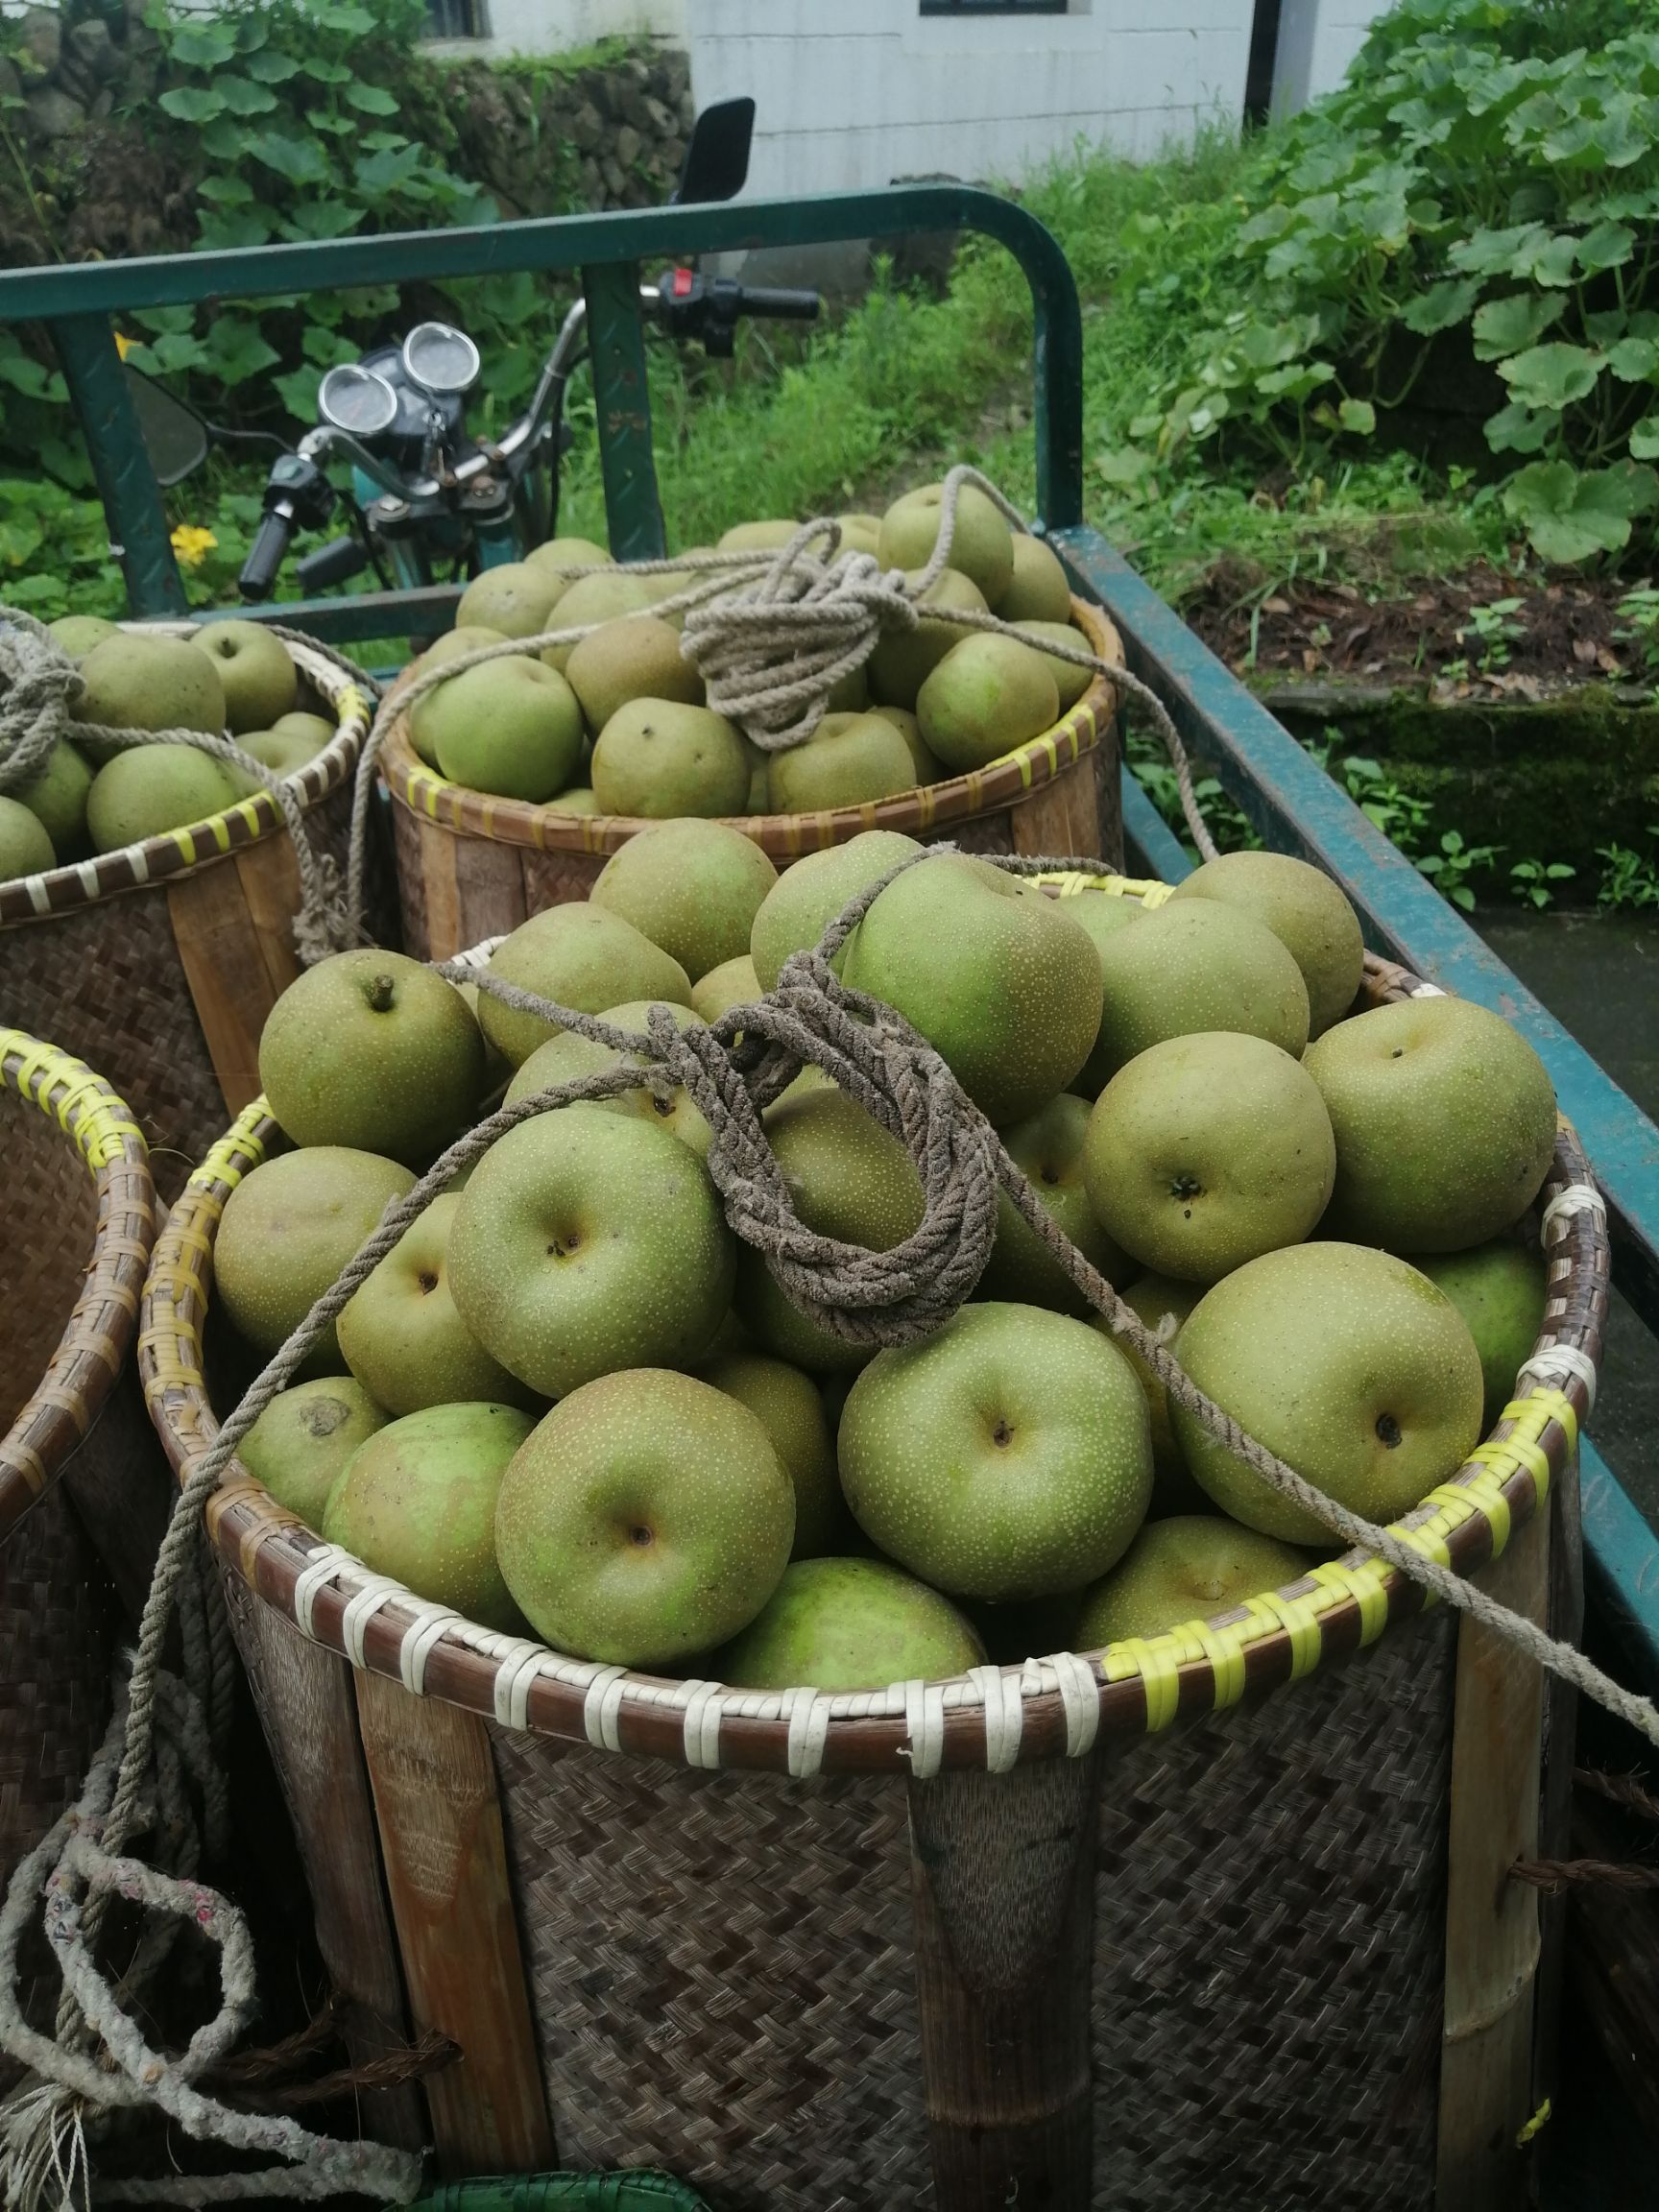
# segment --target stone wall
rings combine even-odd
[[[500,67],[466,62],[450,64],[451,109],[467,172],[491,187],[507,216],[554,214],[576,204],[595,209],[648,206],[665,201],[678,178],[695,110],[685,55],[657,48],[566,74],[543,63]]]
[[[99,13],[37,6],[2,19],[0,93],[31,174],[26,191],[12,163],[0,164],[0,266],[184,252],[194,242],[194,168],[188,133],[147,130],[144,119],[164,81],[164,60],[156,35],[142,21],[146,0],[111,0]],[[442,55],[425,58],[422,89],[441,102],[457,136],[450,164],[491,189],[507,217],[652,204],[666,199],[678,176],[694,112],[686,57],[646,45],[570,70],[554,58],[503,64]]]

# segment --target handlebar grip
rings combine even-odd
[[[815,320],[821,311],[821,297],[816,291],[777,288],[740,287],[737,305],[740,312],[751,317],[796,320]]]
[[[247,600],[260,600],[268,596],[286,553],[294,525],[293,515],[273,511],[264,514],[252,546],[240,573],[238,583],[241,595]]]

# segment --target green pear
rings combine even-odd
[[[0,882],[49,871],[57,865],[57,857],[51,837],[37,816],[16,799],[0,796]]]
[[[1381,1006],[1335,1024],[1308,1050],[1307,1067],[1325,1098],[1335,1135],[1338,1173],[1326,1227],[1330,1233],[1409,1254],[1461,1251],[1487,1241],[1517,1221],[1537,1196],[1551,1163],[1556,1128],[1555,1101],[1549,1072],[1530,1044],[1502,1017],[1470,1001],[1434,995]]]
[[[988,606],[995,607],[1008,590],[1014,572],[1014,533],[999,508],[983,493],[969,484],[958,488],[953,532],[949,552],[950,566],[970,577],[983,594]],[[935,483],[904,494],[887,509],[881,520],[877,556],[883,570],[924,568],[932,556],[940,530],[944,487]]]
[[[614,567],[598,574],[579,577],[562,588],[557,604],[557,622],[548,621],[541,627],[565,630],[587,629],[627,616],[648,614],[657,601],[656,580]],[[550,667],[563,672],[579,639],[567,643],[543,647],[541,657]]]
[[[483,1087],[484,1050],[477,1024],[460,993],[429,967],[400,954],[362,948],[329,956],[304,971],[279,997],[267,1021],[259,1045],[259,1078],[272,1113],[294,1142],[303,1145],[342,1145],[422,1166],[469,1124]]]
[[[634,834],[607,862],[589,895],[591,904],[620,915],[680,963],[687,975],[695,978],[748,950],[755,915],[779,879],[775,866],[758,844],[739,830],[709,820],[665,821]]]
[[[704,682],[695,665],[682,655],[679,634],[670,624],[655,617],[632,616],[603,624],[573,646],[565,672],[581,704],[589,729],[600,732],[618,709],[636,699],[648,698],[702,706],[705,696]]]
[[[83,660],[97,644],[120,634],[117,624],[105,618],[81,615],[71,615],[57,619],[48,626],[51,635],[64,652],[77,661]]]
[[[857,1537],[840,1489],[833,1438],[819,1390],[809,1376],[783,1361],[753,1353],[735,1353],[715,1359],[700,1370],[702,1380],[746,1406],[759,1419],[794,1489],[796,1513],[791,1559],[813,1559],[845,1550]]]
[[[515,1634],[524,1626],[496,1559],[495,1518],[506,1468],[533,1429],[529,1416],[516,1407],[482,1403],[435,1405],[394,1421],[372,1436],[353,1454],[328,1501],[322,1532],[327,1541],[342,1545],[373,1571],[400,1582],[417,1596],[457,1611],[485,1627]]]
[[[180,729],[221,735],[227,728],[225,693],[218,665],[188,640],[151,634],[119,632],[96,644],[81,662],[84,695],[71,711],[77,720],[89,725],[162,732]]]
[[[984,1647],[972,1623],[939,1594],[881,1559],[815,1556],[791,1564],[758,1616],[708,1663],[712,1677],[735,1687],[776,1691],[803,1685],[828,1693],[884,1688],[894,1682],[950,1678],[984,1661]]]
[[[550,811],[591,817],[601,812],[595,794],[589,786],[572,786],[546,803]]]
[[[505,982],[573,1011],[597,1015],[613,1006],[646,999],[689,1005],[691,987],[683,968],[621,916],[586,902],[568,902],[532,916],[501,941],[489,958],[488,973]],[[516,1068],[559,1029],[553,1023],[515,1010],[481,991],[477,1017],[486,1041]]]
[[[561,1397],[594,1377],[627,1367],[688,1366],[702,1359],[733,1299],[734,1251],[713,1187],[690,1148],[641,1119],[581,1104],[523,1123],[499,1138],[471,1171],[449,1235],[449,1281],[456,1307],[475,1337],[509,1371],[543,1396]]]
[[[1534,1245],[1503,1239],[1462,1253],[1424,1256],[1415,1263],[1454,1303],[1469,1327],[1481,1361],[1484,1388],[1483,1427],[1490,1431],[1515,1395],[1519,1371],[1531,1355],[1544,1327],[1549,1277],[1543,1253]]]
[[[948,773],[944,765],[929,749],[922,738],[919,722],[914,712],[900,707],[880,704],[870,710],[894,725],[910,754],[915,784],[920,787],[944,780]]]
[[[289,1386],[268,1404],[237,1448],[238,1459],[279,1503],[320,1533],[330,1493],[358,1446],[386,1425],[388,1415],[352,1376],[331,1376]]]
[[[619,1056],[611,1047],[565,1030],[540,1046],[525,1061],[508,1085],[504,1103],[511,1103],[611,1067]],[[709,1128],[682,1087],[674,1086],[662,1099],[645,1087],[588,1102],[598,1109],[643,1118],[676,1136],[701,1158],[706,1158],[711,1141]],[[605,1010],[601,1018],[623,1031],[645,1036],[651,1001],[639,1001]],[[673,1003],[666,1008],[680,1029],[704,1025],[693,1010]]]
[[[1257,1441],[1333,1500],[1378,1524],[1394,1522],[1455,1472],[1480,1436],[1483,1388],[1480,1360],[1469,1330],[1452,1301],[1416,1269],[1383,1252],[1348,1243],[1323,1242],[1276,1250],[1250,1262],[1209,1290],[1180,1330],[1177,1356],[1189,1379]],[[1246,1526],[1292,1544],[1330,1545],[1333,1532],[1311,1510],[1284,1496],[1216,1439],[1172,1393],[1171,1419],[1190,1470],[1216,1505]]]
[[[1054,643],[1085,651],[1094,650],[1090,640],[1069,621],[1025,620],[1017,625],[1022,636],[1038,650],[1056,685],[1060,713],[1064,714],[1078,702],[1095,680],[1096,670],[1044,648]]]
[[[896,831],[864,831],[843,844],[806,854],[784,871],[756,913],[749,946],[761,989],[774,989],[784,962],[793,951],[815,949],[826,929],[854,897],[904,858],[923,850],[916,840]],[[832,963],[838,974],[844,968],[845,947]]]
[[[839,515],[836,518],[841,528],[841,542],[839,550],[862,553],[877,558],[879,540],[880,517],[855,512]]]
[[[289,779],[315,757],[320,748],[308,737],[300,733],[270,731],[244,733],[236,738],[239,748],[252,758],[259,761],[283,780]]]
[[[1363,946],[1358,916],[1339,887],[1320,870],[1293,856],[1262,851],[1232,853],[1205,862],[1176,886],[1175,899],[1208,899],[1248,913],[1282,940],[1302,970],[1310,999],[1310,1035],[1316,1037],[1350,1012],[1359,989],[1363,964]]]
[[[1113,1334],[1103,1314],[1094,1321],[1128,1360],[1142,1386],[1148,1407],[1153,1454],[1154,1484],[1149,1519],[1208,1510],[1208,1501],[1190,1474],[1172,1425],[1166,1386],[1128,1337]],[[1178,1330],[1202,1295],[1199,1286],[1148,1273],[1118,1292],[1122,1300],[1150,1332],[1172,1347]]]
[[[529,637],[556,627],[552,614],[566,591],[564,578],[545,567],[519,561],[485,568],[468,585],[456,608],[456,627],[483,626],[514,638]],[[561,609],[558,626],[565,625]]]
[[[295,709],[298,696],[298,671],[283,642],[262,624],[242,620],[228,620],[206,624],[191,642],[215,663],[224,691],[227,724],[231,733],[270,729],[278,717]]]
[[[753,959],[746,952],[712,969],[691,988],[692,1008],[706,1022],[712,1023],[733,1006],[752,1004],[763,995]]]
[[[1071,595],[1065,569],[1051,546],[1040,538],[1016,531],[1012,537],[1012,572],[1008,586],[992,604],[1000,619],[1012,623],[1038,621],[1064,625],[1070,618]]]
[[[1235,1032],[1204,1032],[1166,1040],[1140,1054],[1111,1079],[1090,1115],[1081,1168],[1089,1204],[1110,1237],[1145,1267],[1184,1280],[1212,1284],[1262,1252],[1300,1242],[1313,1232],[1330,1198],[1335,1172],[1335,1142],[1318,1087],[1300,1062],[1262,1039]]]
[[[236,805],[243,794],[238,781],[227,765],[190,747],[154,743],[115,754],[96,772],[87,794],[87,830],[95,851],[106,853],[209,820]]]
[[[1050,728],[1059,718],[1058,689],[1042,655],[1012,637],[977,634],[951,647],[921,686],[916,709],[922,738],[948,769],[958,774],[984,767]]]
[[[87,800],[93,779],[92,769],[71,744],[61,740],[54,746],[43,769],[12,790],[10,797],[29,809],[44,829],[58,856],[67,857],[85,842]]]
[[[622,706],[604,726],[595,743],[590,769],[591,784],[604,813],[659,820],[688,816],[718,817],[741,814],[748,799],[751,776],[742,737],[733,723],[708,708],[640,697]]]
[[[590,540],[579,537],[558,537],[537,545],[525,556],[528,565],[566,578],[574,571],[589,567],[604,567],[612,565],[612,558],[608,550]]]
[[[1205,1031],[1230,1030],[1259,1036],[1299,1058],[1308,1041],[1308,994],[1297,963],[1275,935],[1249,916],[1211,902],[1193,901],[1146,910],[1135,926],[1119,928],[1097,947],[1105,992],[1098,1035],[1082,1071],[1080,1088],[1096,1096],[1115,1073],[1140,1053],[1170,1038]]]
[[[349,1370],[376,1404],[397,1417],[436,1406],[469,1402],[535,1407],[534,1398],[470,1335],[454,1304],[447,1277],[447,1241],[462,1194],[451,1190],[433,1199],[350,1298],[336,1321],[340,1350]]]
[[[1083,927],[1098,950],[1102,950],[1108,939],[1142,917],[1145,910],[1138,899],[1094,890],[1084,890],[1064,897],[1064,911]],[[1088,1087],[1090,1069],[1087,1063],[1073,1088],[1093,1097],[1101,1086]]]
[[[800,523],[782,518],[769,518],[737,524],[727,530],[717,541],[717,550],[723,552],[750,552],[778,550],[788,544],[800,529]]]
[[[859,926],[844,969],[847,982],[898,1009],[940,1053],[974,1103],[998,1126],[1021,1121],[1070,1083],[1080,1070],[1100,1026],[1100,958],[1087,934],[1065,911],[1068,902],[1024,894],[1011,876],[969,855],[942,854],[911,867],[881,891]]]
[[[1215,1514],[1192,1514],[1148,1522],[1119,1563],[1087,1592],[1078,1626],[1078,1649],[1092,1651],[1132,1638],[1149,1638],[1195,1621],[1203,1621],[1303,1578],[1313,1561],[1304,1552]]]
[[[942,611],[938,618],[924,618],[913,631],[893,627],[883,632],[865,667],[872,700],[914,710],[922,685],[932,669],[958,641],[979,633],[946,618],[951,611],[988,612],[986,598],[975,583],[953,567],[946,567],[922,595],[921,605]],[[905,577],[913,590],[921,577],[920,565]]]
[[[213,1249],[216,1294],[235,1331],[259,1352],[268,1356],[280,1348],[381,1223],[387,1208],[412,1189],[415,1179],[407,1167],[383,1156],[349,1148],[322,1146],[277,1155],[249,1171],[227,1199]],[[330,1323],[301,1371],[316,1374],[338,1373],[343,1365],[334,1326]]]
[[[1095,1579],[1120,1557],[1146,1515],[1153,1467],[1145,1403],[1129,1364],[1098,1332],[1076,1320],[1019,1304],[970,1304],[927,1339],[880,1351],[853,1384],[841,1420],[837,1447],[842,1484],[854,1516],[879,1550],[946,1594],[1000,1602],[1078,1588]]]
[[[443,776],[475,790],[539,805],[570,782],[580,764],[584,730],[579,704],[565,679],[535,659],[515,655],[462,670],[418,700],[411,717],[412,733],[418,730],[417,749],[429,748]]]
[[[410,674],[421,674],[490,646],[507,643],[504,634],[483,625],[470,625],[446,632],[411,664]],[[428,767],[439,767],[436,748],[429,726],[421,714],[421,699],[407,715],[405,725],[412,747]]]
[[[508,1468],[496,1512],[496,1549],[509,1588],[536,1630],[554,1647],[581,1657],[630,1667],[667,1667],[726,1641],[756,1617],[775,1589],[787,1563],[794,1526],[794,1493],[762,1424],[744,1405],[687,1375],[645,1368],[605,1376],[572,1391],[546,1414]]]
[[[1090,1109],[1086,1100],[1062,1093],[1022,1122],[999,1132],[1004,1147],[1032,1187],[1033,1192],[1071,1243],[1108,1282],[1118,1284],[1135,1271],[1134,1264],[1102,1227],[1090,1204],[1084,1181],[1084,1144],[1090,1129]],[[980,1296],[1049,1308],[1086,1317],[1094,1310],[1003,1191],[998,1194],[997,1239],[978,1287]]]
[[[823,1077],[789,1091],[766,1110],[763,1120],[766,1136],[800,1220],[814,1234],[875,1251],[891,1250],[915,1232],[924,1216],[921,1178],[902,1142]],[[817,1374],[855,1368],[871,1358],[872,1346],[845,1340],[796,1309],[759,1253],[745,1243],[738,1259],[738,1311],[759,1348]]]
[[[842,807],[860,806],[915,787],[915,770],[908,748],[894,725],[874,712],[825,716],[814,735],[805,744],[771,754],[768,772],[768,802],[771,812],[783,814],[807,814]]]

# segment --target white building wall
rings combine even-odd
[[[970,179],[1008,178],[1084,138],[1137,156],[1191,139],[1201,120],[1214,116],[1234,125],[1240,118],[1254,0],[1073,0],[1068,14],[922,16],[917,0],[685,0],[693,86],[699,105],[750,93],[758,104],[749,194],[793,195],[880,187],[898,177],[938,172]]]
[[[1339,85],[1376,19],[1389,10],[1393,0],[1283,0],[1272,98],[1272,113],[1276,119],[1287,116]]]
[[[508,55],[558,52],[612,36],[654,35],[683,45],[685,33],[685,0],[485,0],[492,36],[483,43],[469,41],[466,50],[502,59]]]

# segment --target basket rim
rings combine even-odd
[[[1098,676],[1055,726],[987,767],[857,805],[793,815],[741,815],[716,819],[749,837],[774,859],[790,860],[875,829],[923,834],[1020,802],[1098,746],[1118,709],[1117,691],[1108,679]],[[656,825],[653,818],[562,813],[551,806],[490,796],[447,780],[418,757],[408,733],[406,714],[397,711],[379,754],[379,767],[394,800],[417,817],[464,835],[535,850],[575,852],[609,857],[634,835]],[[1119,634],[1102,609],[1074,596],[1072,617],[1101,658],[1123,665],[1125,657]]]
[[[921,1777],[950,1767],[1002,1770],[1034,1758],[1082,1755],[1101,1733],[1132,1736],[1222,1708],[1367,1645],[1428,1603],[1423,1586],[1358,1549],[1214,1617],[1087,1654],[1064,1653],[865,1692],[752,1692],[698,1680],[673,1680],[560,1654],[538,1643],[487,1630],[368,1570],[343,1548],[324,1542],[234,1460],[206,1510],[211,1539],[245,1585],[306,1636],[362,1668],[516,1728],[697,1767],[754,1768],[792,1773],[905,1771]],[[1464,1575],[1489,1563],[1543,1506],[1551,1482],[1572,1460],[1592,1403],[1607,1307],[1611,1259],[1604,1210],[1575,1131],[1558,1116],[1555,1154],[1540,1200],[1548,1282],[1544,1325],[1527,1364],[1559,1351],[1559,1382],[1533,1375],[1463,1465],[1390,1528],[1415,1551]],[[138,1357],[147,1403],[170,1460],[182,1479],[219,1432],[205,1391],[202,1337],[214,1231],[226,1199],[279,1131],[255,1099],[193,1174],[157,1243],[145,1296]],[[1370,1004],[1444,993],[1402,967],[1366,952],[1365,982]],[[1163,903],[1170,885],[1058,870],[1049,879],[1061,897],[1100,891]]]
[[[0,883],[0,929],[37,922],[217,863],[230,854],[286,830],[285,821],[273,796],[263,788],[222,813],[119,850]],[[370,724],[370,701],[358,683],[331,657],[297,637],[282,639],[298,668],[336,717],[336,733],[321,752],[287,778],[302,810],[307,812],[353,775]],[[124,624],[128,628],[191,638],[207,624]]]
[[[156,1227],[156,1214],[147,1144],[127,1104],[111,1087],[79,1059],[22,1030],[0,1026],[0,1091],[10,1092],[57,1123],[65,1141],[77,1147],[97,1189],[98,1215],[90,1259],[77,1299],[40,1382],[0,1438],[0,1543],[47,1492],[97,1419],[133,1340]]]

